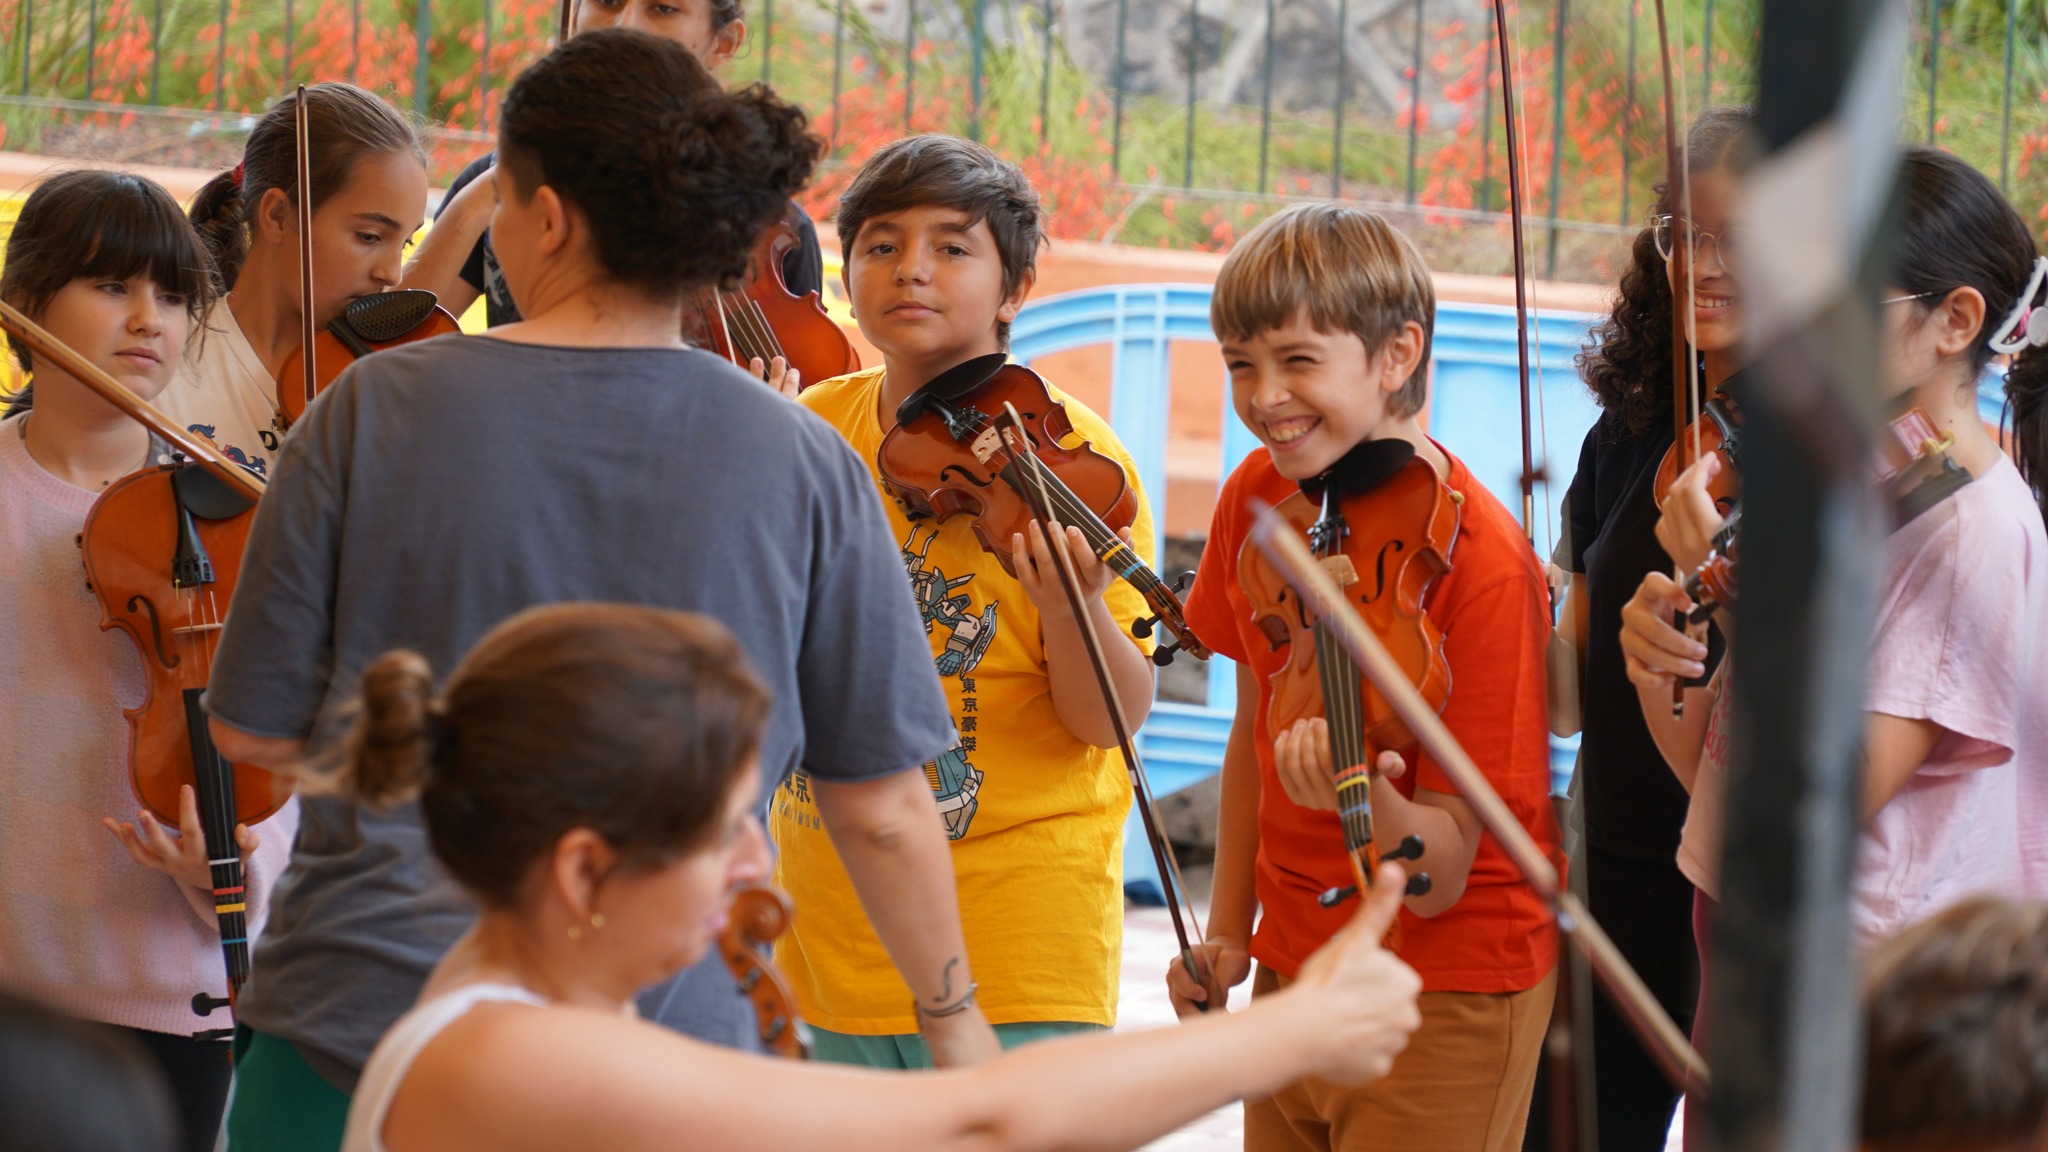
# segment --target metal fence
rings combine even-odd
[[[727,77],[768,82],[810,110],[843,164],[907,130],[948,130],[984,140],[1021,160],[1066,215],[1068,234],[1188,247],[1221,247],[1272,204],[1301,196],[1343,197],[1451,229],[1500,221],[1507,193],[1490,9],[1478,0],[755,0],[748,44]],[[0,0],[8,48],[0,67],[3,146],[61,150],[136,113],[183,122],[191,138],[222,129],[305,78],[351,78],[381,91],[437,126],[438,157],[450,165],[487,146],[498,89],[553,38],[554,0],[270,0]],[[1584,272],[1572,246],[1608,254],[1640,225],[1662,170],[1662,101],[1652,0],[1540,0],[1510,10],[1531,216],[1541,222],[1539,269]],[[1979,0],[1918,0],[1926,14],[1915,35],[1918,129],[1992,171],[2028,210],[2048,197],[2029,161],[2043,133],[2014,128],[2014,93],[2041,91],[2041,0]],[[1670,0],[1690,110],[1751,95],[1756,0]],[[1451,265],[1500,263],[1499,244],[1467,261],[1447,242]]]

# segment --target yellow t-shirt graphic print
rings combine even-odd
[[[953,578],[931,564],[928,552],[939,536],[937,528],[913,525],[901,551],[927,635],[944,635],[943,647],[935,656],[935,669],[942,678],[957,677],[963,682],[955,722],[963,737],[956,746],[926,765],[925,772],[952,841],[966,837],[978,807],[977,798],[984,775],[970,760],[978,748],[979,712],[973,675],[997,634],[999,604],[989,603],[976,615],[972,614],[973,595],[959,591],[976,580],[973,572]]]
[[[1119,753],[1090,746],[1069,733],[1053,709],[1039,611],[1019,582],[982,549],[967,518],[911,521],[880,489],[875,460],[885,430],[877,413],[883,372],[876,368],[806,389],[799,401],[835,426],[869,465],[893,528],[959,735],[955,746],[923,769],[949,834],[963,928],[982,1007],[992,1022],[1114,1023],[1122,925],[1121,834],[1132,796]],[[776,952],[808,1022],[858,1036],[915,1033],[911,996],[875,935],[817,813],[808,780],[800,773],[778,791],[770,816],[778,851],[775,880],[796,900],[796,921]],[[1104,420],[1056,389],[1079,436],[1122,465],[1135,489],[1135,466]],[[1149,612],[1137,591],[1118,580],[1105,597],[1123,633],[1104,640],[1130,644],[1128,625]],[[1133,539],[1149,563],[1153,530],[1149,508],[1141,491]]]

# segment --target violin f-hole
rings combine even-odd
[[[134,614],[140,609],[147,616],[152,644],[160,665],[166,669],[176,669],[181,661],[181,657],[167,653],[158,614],[152,601],[140,595],[135,595],[128,599],[126,606],[129,613]]]
[[[1405,549],[1404,542],[1398,539],[1387,540],[1375,555],[1375,586],[1371,594],[1362,596],[1360,602],[1369,604],[1374,602],[1386,591],[1387,583],[1388,557],[1392,554],[1397,554]]]

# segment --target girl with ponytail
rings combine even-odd
[[[1901,501],[1881,556],[1865,705],[1862,837],[1854,887],[1854,919],[1863,941],[1876,941],[1977,891],[2035,897],[2048,893],[2048,534],[2030,479],[2048,474],[2039,397],[2047,374],[2048,312],[2038,308],[2047,268],[2025,223],[1986,176],[1950,154],[1915,145],[1902,152],[1895,263],[1881,302],[1885,377],[1879,388],[1896,414],[1917,405],[1930,416],[1968,482],[1935,503]],[[1623,645],[1646,712],[1668,713],[1672,676],[1698,676],[1706,650],[1668,624],[1691,600],[1666,577],[1653,573],[1623,614]],[[1723,685],[1691,747],[1674,748],[1674,761],[1697,765],[1693,803],[1680,851],[1718,871],[1727,688]],[[1703,488],[1715,465],[1710,457],[1675,484],[1659,532],[1683,563],[1697,563],[1720,520]],[[1978,381],[1995,355],[2018,351],[2005,382],[2013,423],[2012,460],[1978,414]]]
[[[158,405],[177,422],[212,439],[228,456],[267,476],[281,439],[276,377],[302,342],[295,95],[279,101],[254,124],[241,162],[201,187],[189,214],[211,254],[224,298],[206,317],[205,331]],[[356,298],[397,287],[405,247],[424,220],[427,186],[424,152],[410,121],[380,98],[351,84],[328,82],[306,86],[310,144],[316,328],[334,319]]]
[[[724,926],[731,889],[766,875],[769,849],[755,811],[770,696],[731,633],[705,615],[620,604],[561,604],[521,612],[489,631],[435,692],[432,666],[414,652],[387,652],[367,666],[341,785],[367,806],[413,805],[436,860],[482,909],[369,1059],[351,1105],[341,1152],[530,1152],[566,1148],[742,1148],[780,1152],[974,1148],[990,1152],[1134,1148],[1235,1098],[1261,1095],[1305,1074],[1348,1085],[1382,1077],[1417,1023],[1417,976],[1378,944],[1400,901],[1398,883],[1382,883],[1349,928],[1307,962],[1297,982],[1245,1010],[1147,1034],[1085,1036],[1035,1045],[969,1070],[881,1073],[818,1063],[772,1062],[687,1039],[640,1020],[631,1010],[634,989],[664,980],[706,953]]]

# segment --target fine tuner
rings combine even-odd
[[[1409,859],[1420,860],[1424,853],[1424,843],[1418,835],[1411,834],[1403,838],[1395,848],[1381,854],[1381,862]],[[1355,884],[1330,888],[1318,896],[1318,904],[1330,909],[1359,894],[1360,888]],[[1417,873],[1407,878],[1404,888],[1404,895],[1410,897],[1426,895],[1432,889],[1432,881],[1428,873]]]

